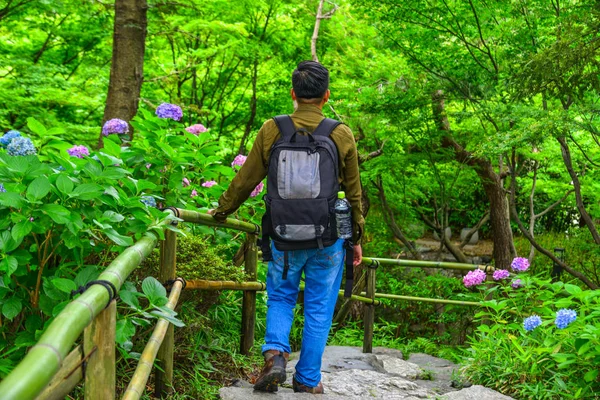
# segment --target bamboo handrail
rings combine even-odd
[[[166,334],[169,323],[167,320],[161,318],[157,323],[155,328],[146,346],[143,351],[133,376],[122,398],[124,400],[137,400],[142,396],[152,369],[156,356]],[[172,311],[177,304],[182,288],[182,281],[176,281],[172,287],[168,302],[165,306]]]
[[[363,264],[370,265],[374,263],[378,263],[384,265],[397,265],[407,267],[433,268],[463,270],[467,271],[479,269],[488,272],[494,272],[494,267],[489,265],[482,265],[451,262],[426,261],[397,259],[375,258],[367,257],[363,257]]]
[[[176,216],[186,222],[196,223],[202,225],[226,228],[242,231],[248,233],[253,233],[260,234],[260,226],[251,223],[245,222],[232,218],[228,218],[223,222],[216,221],[211,215],[191,210],[181,209],[177,208],[175,212]]]
[[[59,369],[66,356],[87,325],[106,307],[109,299],[109,293],[105,288],[99,285],[93,285],[78,298],[70,302],[54,320],[26,356],[0,384],[0,395],[3,400],[24,400],[33,399],[42,391]],[[114,260],[97,279],[112,282],[118,291],[128,276],[155,247],[157,240],[154,235],[147,235],[128,248]]]
[[[454,300],[442,299],[429,298],[410,296],[397,295],[391,294],[379,293],[375,293],[375,298],[396,299],[401,300],[420,301],[425,302],[447,304],[461,305],[478,306],[483,306],[477,302]],[[360,294],[365,296],[365,291]]]
[[[223,281],[197,280],[190,280],[186,281],[186,285],[185,290],[232,290],[255,291],[262,291],[266,290],[266,284],[262,282],[245,282]]]

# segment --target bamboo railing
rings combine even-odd
[[[0,400],[63,399],[83,379],[85,383],[85,400],[109,400],[115,398],[115,351],[116,293],[111,297],[108,288],[93,284],[81,296],[70,302],[54,320],[28,354],[0,384]],[[165,230],[165,239],[160,242],[160,264],[159,281],[164,282],[173,282],[167,307],[173,311],[183,289],[192,290],[243,290],[242,322],[240,336],[240,353],[249,354],[254,342],[256,306],[256,293],[266,290],[266,284],[257,281],[258,250],[256,241],[261,230],[257,225],[229,218],[223,222],[218,222],[210,215],[190,210],[171,208],[166,210],[182,221],[190,223],[236,230],[246,233],[246,239],[243,245],[244,267],[248,282],[193,280],[186,282],[176,276],[177,234],[170,230]],[[467,271],[477,269],[492,272],[493,268],[488,266],[441,262],[434,262],[364,257],[366,289],[363,293],[353,294],[350,299],[364,303],[364,332],[363,352],[372,352],[372,347],[375,306],[382,304],[380,298],[410,301],[419,301],[458,305],[481,306],[473,302],[376,293],[376,270],[381,265],[395,265],[409,267],[451,269]],[[133,377],[123,397],[127,400],[135,400],[140,398],[145,388],[155,359],[159,367],[155,370],[155,396],[161,398],[168,396],[173,386],[173,358],[174,344],[173,325],[160,318],[143,352]],[[117,292],[131,273],[154,248],[158,243],[154,235],[147,235],[127,249],[110,264],[98,279],[110,282]],[[70,351],[82,333],[83,342]],[[299,290],[305,290],[303,282]],[[339,296],[344,296],[340,289]]]

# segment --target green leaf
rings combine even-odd
[[[88,282],[97,278],[99,274],[97,266],[93,265],[89,265],[78,273],[75,278],[74,282],[76,286],[82,286],[88,283]]]
[[[71,213],[68,209],[60,205],[56,204],[44,204],[40,209],[46,214],[55,222],[58,224],[65,224],[70,222],[70,218]]]
[[[23,238],[28,235],[31,231],[33,227],[33,226],[32,222],[27,219],[26,220],[19,222],[13,226],[12,230],[11,231],[11,236],[12,236],[14,240],[19,240]]]
[[[50,192],[51,188],[50,182],[46,176],[40,176],[34,180],[30,183],[27,189],[27,196],[29,199],[38,200],[44,197]]]
[[[130,340],[134,336],[135,332],[135,325],[128,319],[124,319],[117,321],[116,328],[116,342],[121,345]]]
[[[100,185],[89,183],[85,183],[87,184],[82,184],[76,187],[69,195],[71,197],[78,198],[82,200],[90,200],[99,197],[103,193],[103,189]]]
[[[591,382],[595,380],[597,377],[600,371],[598,369],[594,369],[589,371],[584,375],[584,380],[587,382]]]
[[[55,287],[59,290],[66,293],[72,293],[70,292],[77,289],[77,288],[76,284],[71,280],[64,278],[56,278],[51,281],[54,286]]]
[[[130,237],[119,234],[118,232],[113,229],[107,229],[102,231],[114,242],[118,245],[121,246],[129,246],[133,245],[133,239]]]
[[[138,298],[137,298],[140,294],[136,292],[132,292],[127,290],[123,290],[119,292],[119,296],[123,302],[124,302],[133,308],[137,310],[140,309],[140,306]]]
[[[113,141],[112,140],[108,140],[104,139],[103,142],[104,146],[102,150],[105,153],[111,156],[113,156],[118,158],[120,156],[121,152],[121,146]]]
[[[1,261],[0,262],[0,271],[2,271],[6,273],[9,278],[17,269],[18,267],[18,261],[15,257],[11,256],[7,256]]]
[[[33,117],[29,117],[28,119],[27,117],[27,125],[30,130],[41,137],[46,136],[47,132],[46,128],[38,121],[34,118]]]
[[[64,193],[65,194],[70,194],[73,190],[74,185],[70,178],[68,176],[64,175],[59,175],[59,176],[56,181],[56,185],[60,192]]]
[[[17,193],[7,192],[2,192],[4,193],[0,193],[0,204],[1,204],[7,207],[17,208],[18,209],[22,208],[25,203],[24,199]]]
[[[161,297],[166,297],[167,291],[159,281],[152,277],[146,277],[142,283],[142,290],[151,302]]]
[[[15,317],[21,312],[22,308],[22,304],[20,299],[16,297],[11,297],[3,304],[2,309],[2,313],[7,319],[11,320]]]
[[[161,311],[151,311],[150,314],[157,317],[162,318],[166,320],[171,323],[177,327],[182,327],[186,325],[180,320],[165,313]]]
[[[112,211],[108,210],[110,211],[106,211],[103,213],[103,217],[111,222],[120,222],[124,220],[125,218],[124,216],[116,212]]]
[[[565,283],[564,288],[569,294],[573,295],[577,295],[581,293],[582,293],[582,289],[578,286],[571,284],[566,284]]]

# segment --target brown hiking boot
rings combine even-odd
[[[323,394],[324,390],[323,386],[321,382],[315,387],[309,387],[299,383],[295,380],[295,375],[293,378],[293,388],[294,392],[317,394]]]
[[[283,353],[276,350],[269,350],[264,353],[265,363],[263,368],[254,386],[254,390],[268,392],[276,392],[278,389],[278,385],[285,382],[287,378],[286,373],[286,365],[289,357],[289,353]]]

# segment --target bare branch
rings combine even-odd
[[[475,226],[468,231],[467,234],[460,244],[459,247],[461,249],[467,244],[468,244],[472,237],[484,224],[488,222],[490,218],[490,214],[488,210]]]

